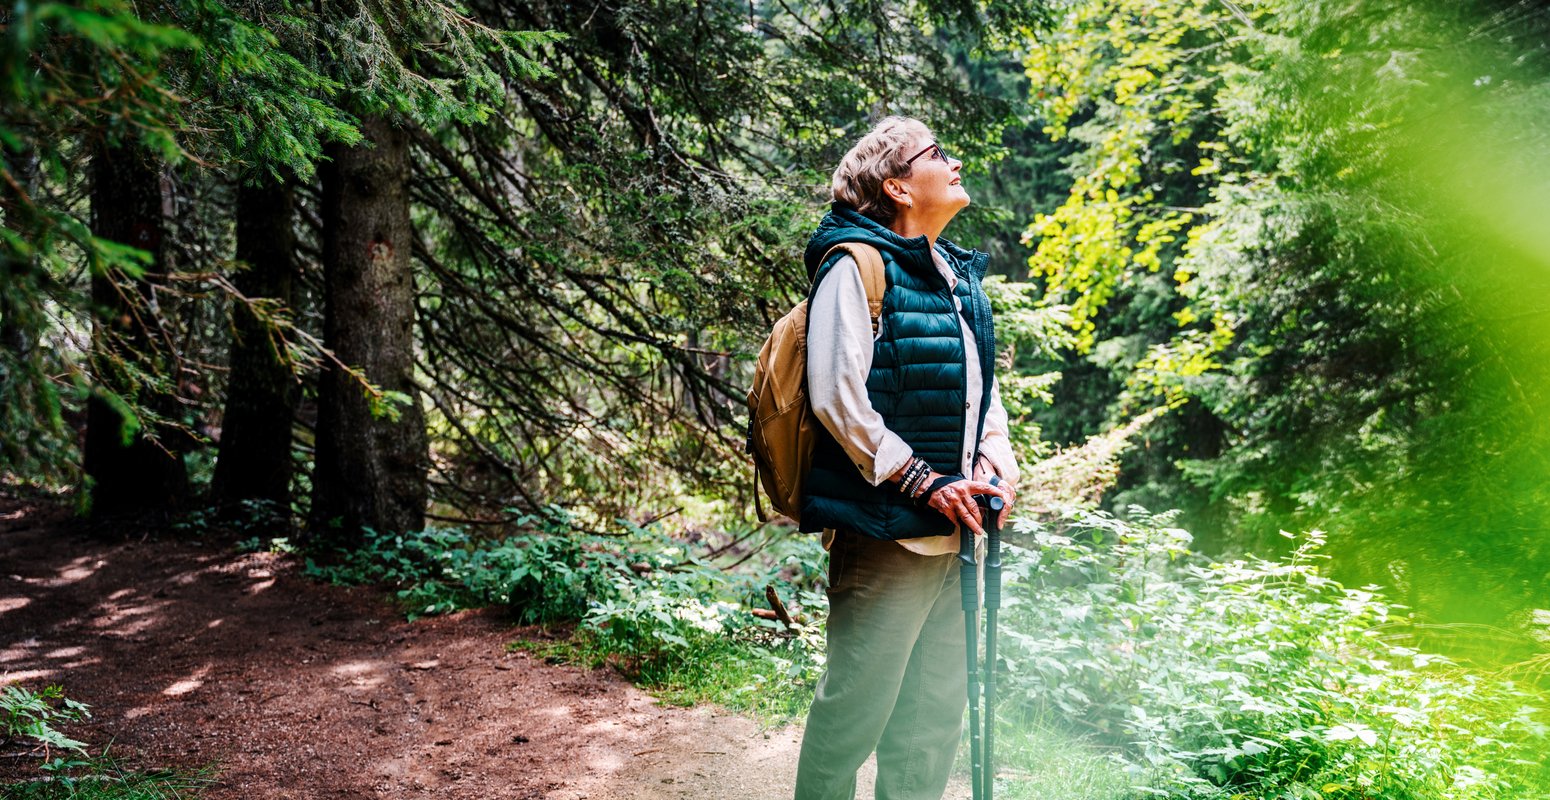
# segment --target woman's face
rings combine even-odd
[[[910,200],[914,203],[912,211],[917,214],[951,216],[970,204],[970,198],[960,181],[962,162],[947,155],[927,130],[916,135],[906,153],[906,158],[913,158],[909,175],[899,180],[908,190]]]

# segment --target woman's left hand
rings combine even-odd
[[[998,487],[1005,490],[1003,497],[1005,505],[1001,513],[1003,521],[1015,504],[1016,488],[1013,484],[997,476],[995,472],[987,467],[982,456],[982,458],[974,471],[974,480],[988,482],[995,478],[999,479]]]

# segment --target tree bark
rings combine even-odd
[[[126,415],[106,399],[109,392],[141,411],[148,410],[175,421],[181,408],[174,393],[144,386],[134,375],[154,375],[172,381],[169,344],[157,336],[161,322],[148,279],[166,270],[164,190],[160,164],[139,147],[98,145],[92,158],[92,230],[96,236],[144,250],[152,254],[145,278],[133,279],[116,270],[94,272],[90,286],[95,315],[92,334],[92,373],[98,383],[88,401],[84,467],[90,479],[90,509],[93,516],[175,510],[184,503],[189,488],[182,450],[186,434],[171,423],[146,428],[138,415]]]
[[[225,512],[235,511],[245,499],[272,502],[282,514],[290,507],[292,424],[299,396],[297,379],[275,333],[248,305],[239,301],[233,307],[230,373],[217,462],[212,485],[212,501]],[[260,184],[238,186],[235,257],[248,266],[236,274],[232,283],[248,300],[272,300],[285,310],[294,307],[297,269],[294,221],[295,199],[294,186],[265,177]]]
[[[373,413],[372,405],[358,380],[336,365],[328,364],[321,374],[311,517],[312,537],[348,547],[358,542],[362,528],[401,532],[421,529],[427,498],[428,447],[421,401],[413,380],[414,289],[410,261],[412,235],[408,199],[408,133],[380,115],[363,116],[361,128],[371,146],[330,146],[321,172],[325,306],[324,342],[340,361],[363,372],[366,380],[385,392],[397,392],[409,402],[383,401],[391,413]]]

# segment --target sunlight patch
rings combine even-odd
[[[0,598],[0,613],[4,613],[24,607],[32,602],[31,598],[17,596],[19,597],[10,597]]]
[[[43,678],[47,678],[55,674],[57,670],[47,669],[41,670],[28,670],[13,672],[7,671],[0,674],[0,684],[16,683]]]
[[[55,579],[44,583],[49,586],[54,587],[67,585],[78,582],[92,576],[99,569],[108,562],[100,559],[93,561],[91,556],[83,556],[70,562],[59,570]]]
[[[191,692],[201,687],[204,682],[204,677],[210,670],[209,664],[196,669],[188,678],[175,682],[162,692],[165,696],[180,696]]]

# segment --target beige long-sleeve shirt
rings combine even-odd
[[[912,455],[912,450],[898,435],[887,429],[881,415],[871,406],[865,383],[872,364],[874,339],[864,285],[854,260],[846,254],[825,277],[809,302],[808,393],[814,412],[871,484],[878,485],[900,469]],[[999,396],[999,386],[994,383],[979,446],[980,462],[973,465],[972,429],[965,431],[960,473],[982,479],[994,474],[1015,485],[1020,474],[1010,443],[1008,418]],[[983,378],[974,334],[959,308],[959,322],[964,341],[966,386],[978,386]],[[901,545],[924,556],[958,552],[959,535],[900,540]],[[940,252],[932,248],[933,261],[951,289],[959,280]],[[968,391],[965,420],[978,420],[980,399],[978,392]],[[826,547],[833,534],[825,534]]]

